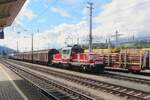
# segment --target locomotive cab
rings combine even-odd
[[[80,46],[76,45],[72,46],[70,46],[66,47],[61,50],[62,60],[64,61],[68,61],[68,62],[72,60],[72,55],[74,54],[83,53],[84,51]]]
[[[53,58],[52,62],[60,67],[61,67],[69,69],[78,69],[84,71],[94,72],[98,73],[99,72],[103,72],[104,70],[104,66],[102,56],[98,54],[84,53],[84,48],[83,50],[80,46],[76,45],[73,45],[75,46],[69,46],[61,49],[61,51],[53,56]]]
[[[75,45],[73,46],[71,51],[73,52],[71,53],[77,53],[75,54],[80,53],[84,53],[84,49],[82,48],[78,45]]]
[[[63,48],[61,51],[62,60],[68,62],[71,60],[71,47],[65,47],[67,48]]]

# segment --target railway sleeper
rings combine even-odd
[[[124,95],[122,94],[123,92],[125,96],[128,92],[128,94],[130,98],[132,97],[139,98],[143,99],[144,97],[147,98],[145,97],[149,98],[149,94],[143,93],[141,93],[141,95],[136,96],[130,93],[129,92],[130,89],[128,89],[124,90],[122,93],[119,93],[118,89],[120,89],[121,88],[120,92],[122,90],[122,88],[120,87],[117,89],[116,88],[118,87],[114,88],[114,93],[115,93],[119,94]],[[111,90],[107,88],[108,90],[109,91],[113,91]],[[134,91],[137,92],[138,94],[138,91]],[[100,88],[102,88],[101,86]],[[105,88],[104,90],[106,90]],[[89,81],[89,83],[90,83],[90,82]],[[131,91],[130,90],[130,92],[131,92]]]
[[[80,94],[76,94],[72,92],[69,93],[73,93],[74,96],[80,96],[80,99],[82,98],[87,99],[87,97],[85,97],[82,95],[81,97]],[[89,98],[91,99],[88,100],[95,100],[93,99]],[[59,87],[58,85],[58,87],[56,86],[58,89]],[[54,83],[53,85],[55,85]],[[68,89],[68,91],[69,91],[69,90]]]

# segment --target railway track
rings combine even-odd
[[[123,97],[129,99],[145,100],[150,100],[150,94],[149,92],[145,92],[143,91],[130,88],[116,85],[109,83],[104,82],[92,79],[79,76],[71,74],[69,74],[61,72],[48,70],[47,68],[42,68],[35,65],[25,64],[26,63],[17,62],[17,64],[20,64],[22,66],[28,67],[35,70],[49,74],[54,76],[57,77],[63,78],[69,81],[75,82],[77,83],[88,87],[94,89],[101,91],[108,92],[115,95]]]
[[[121,80],[130,81],[142,84],[150,85],[150,79],[147,79],[134,77],[122,75],[118,75],[117,73],[117,75],[112,73],[107,72],[103,74],[100,75],[107,78],[112,78]],[[18,64],[22,64],[22,65],[33,69],[34,66],[34,69],[41,71],[44,71],[45,73],[46,69],[44,68],[41,69],[41,66],[40,68],[40,70],[38,66],[34,65],[32,65],[32,66],[28,64],[24,64],[24,63],[12,60],[10,61],[13,61]],[[60,73],[63,74],[65,73]]]
[[[150,79],[139,78],[135,77],[126,76],[117,74],[118,75],[111,73],[107,72],[101,75],[102,76],[112,78],[121,80],[130,81],[138,83],[150,85]]]
[[[51,98],[53,100],[95,100],[95,99],[89,96],[83,94],[77,91],[72,90],[65,86],[61,84],[54,81],[50,81],[48,78],[38,74],[32,72],[28,70],[26,70],[22,68],[17,67],[7,62],[2,62],[4,65],[8,67],[17,74],[21,77],[28,81],[29,82],[33,84],[38,88],[40,89],[42,93],[43,93],[47,96]]]
[[[116,69],[108,68],[109,67],[105,68],[106,71],[117,72],[125,73],[129,73],[129,71],[125,69]],[[142,72],[142,71],[138,73],[132,73],[136,75],[137,74],[138,75],[142,75],[150,77],[150,73],[146,72]]]

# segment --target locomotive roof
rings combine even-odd
[[[73,45],[75,46],[70,46],[62,48],[61,50],[72,50],[72,52],[79,53],[83,53],[84,52],[84,48],[83,50],[79,45]]]
[[[69,50],[73,48],[71,47],[66,47],[62,48],[62,50]]]

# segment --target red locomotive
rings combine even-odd
[[[53,56],[52,64],[53,62],[53,64],[57,64],[62,65],[68,68],[73,67],[73,66],[79,69],[87,71],[98,72],[103,72],[104,68],[103,60],[103,56],[99,54],[89,53],[84,53],[84,50],[80,47],[76,45],[72,46],[74,47],[68,47],[64,48],[58,53]]]
[[[72,46],[70,46],[63,48],[59,51],[58,51],[55,49],[46,50],[38,51],[31,52],[19,53],[14,54],[13,58],[18,60],[29,61],[27,62],[42,63],[48,64],[50,65],[57,66],[69,69],[78,69],[86,71],[93,72],[97,73],[105,71],[104,70],[104,63],[103,59],[104,59],[103,55],[94,53],[84,53],[84,51],[80,46],[76,45]]]

